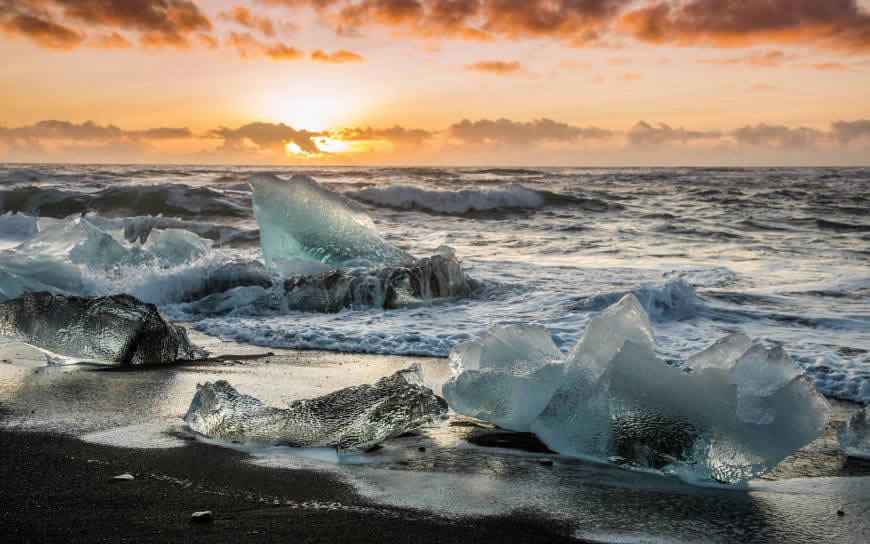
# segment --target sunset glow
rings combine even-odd
[[[0,1],[0,44],[6,64],[0,94],[0,159],[10,161],[186,162],[278,162],[309,161],[417,164],[487,164],[506,161],[533,164],[733,164],[866,164],[870,131],[870,13],[867,0],[740,2],[709,0],[666,1],[510,2],[502,0],[380,0],[319,2],[270,0],[141,0],[132,3],[56,0]]]

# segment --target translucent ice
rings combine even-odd
[[[482,346],[499,345],[505,331],[492,331],[483,339],[458,345],[450,355],[460,373],[442,388],[451,407],[458,412],[481,418],[513,430],[535,432],[550,448],[564,454],[601,460],[693,478],[711,479],[729,483],[741,482],[764,474],[789,454],[818,437],[829,420],[830,406],[780,346],[768,351],[761,346],[752,346],[743,334],[730,335],[690,359],[691,372],[669,365],[656,356],[654,336],[645,310],[631,293],[593,319],[579,342],[561,365],[552,361],[529,374],[527,360],[540,358],[535,349],[521,348],[517,341],[513,361],[494,356],[496,370],[468,369],[481,361]]]
[[[0,299],[12,298],[25,292],[46,290],[62,294],[92,294],[106,291],[96,288],[98,279],[122,266],[166,268],[188,264],[206,255],[210,250],[211,242],[191,232],[180,229],[153,229],[144,243],[130,243],[124,239],[122,225],[114,221],[90,215],[70,217],[62,220],[39,222],[40,231],[14,247],[0,250]],[[111,277],[119,277],[113,271]]]
[[[19,213],[8,212],[0,216],[0,245],[8,247],[12,245],[16,245],[38,233],[37,219],[33,217]]]
[[[870,459],[870,404],[854,414],[849,421],[841,426],[838,432],[839,443],[842,450],[849,456]]]
[[[101,297],[79,297],[56,295],[46,292],[25,294],[0,304],[0,334],[64,356],[118,363],[123,366],[168,363],[181,359],[194,359],[206,356],[204,351],[191,344],[183,327],[167,323],[154,305],[144,303],[129,295],[120,295]]]
[[[365,260],[377,264],[394,265],[414,260],[408,253],[393,246],[380,237],[371,218],[363,208],[347,198],[320,185],[310,177],[297,175],[288,180],[282,180],[271,174],[259,174],[251,177],[248,181],[253,190],[253,209],[260,228],[260,238],[265,262],[269,269],[277,271],[276,259],[302,259],[336,266],[355,260]]]
[[[192,429],[206,436],[238,443],[257,445],[285,445],[293,447],[336,447],[339,453],[367,449],[383,441],[400,435],[444,416],[447,410],[446,402],[420,383],[421,369],[416,365],[380,380],[376,384],[350,387],[313,399],[293,402],[287,409],[267,406],[257,399],[240,393],[225,381],[198,385],[196,394],[184,419]]]
[[[703,351],[693,355],[688,358],[688,366],[695,370],[699,370],[703,368],[718,368],[729,371],[733,368],[735,363],[749,350],[752,345],[751,341],[744,333],[737,332],[722,338]]]
[[[549,332],[545,327],[538,325],[516,324],[494,327],[482,338],[461,343],[451,350],[449,357],[450,369],[457,375],[466,370],[500,370],[522,375],[530,374],[549,363],[562,359],[562,354],[554,343]]]

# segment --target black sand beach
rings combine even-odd
[[[132,412],[140,409],[134,393],[153,387],[170,387],[185,374],[193,373],[195,378],[215,372],[232,375],[269,367],[288,374],[321,371],[334,375],[340,365],[400,366],[407,359],[308,352],[284,352],[266,357],[248,357],[127,372],[69,371],[19,370],[27,386],[6,394],[24,401],[1,406],[0,457],[0,531],[8,542],[163,542],[167,541],[254,542],[270,541],[313,542],[552,542],[585,540],[583,510],[593,503],[606,517],[610,510],[630,535],[648,519],[739,529],[728,538],[710,534],[710,541],[804,541],[859,542],[870,534],[870,499],[852,491],[841,496],[777,491],[759,493],[688,486],[674,480],[553,456],[530,434],[505,432],[489,424],[454,415],[443,427],[468,445],[474,463],[509,464],[512,468],[498,478],[522,482],[540,471],[563,486],[576,486],[576,495],[567,502],[576,505],[579,518],[568,522],[549,516],[539,500],[533,507],[535,487],[517,493],[529,493],[530,506],[496,508],[486,516],[471,507],[466,515],[436,509],[414,508],[361,493],[348,481],[327,470],[265,466],[251,463],[253,454],[202,441],[176,428],[167,438],[184,442],[180,447],[158,448],[113,447],[84,441],[65,434],[28,429],[21,421],[39,417],[38,410],[56,410],[47,418],[60,417],[60,410],[78,410],[79,396],[87,397],[87,409],[108,413],[126,399]],[[812,482],[864,482],[870,474],[870,462],[846,457],[837,447],[836,428],[858,407],[853,403],[833,401],[833,419],[825,434],[778,465],[764,480],[774,485],[793,481],[812,489]],[[406,460],[384,469],[394,483],[421,477],[443,478],[445,497],[457,481],[445,476],[463,477],[470,468],[450,457],[464,448],[417,453],[433,431],[426,431],[385,444],[392,455],[404,451]],[[192,512],[211,510],[215,519],[204,524],[191,521]],[[592,541],[619,541],[618,535],[606,533]],[[126,473],[134,475],[133,481],[115,481],[112,477]],[[511,500],[493,489],[490,501]],[[71,380],[78,385],[73,397],[64,385]],[[540,462],[544,459],[556,459],[556,467]],[[25,405],[32,406],[33,414],[21,414]],[[396,492],[414,495],[414,488]],[[428,365],[444,364],[435,358]],[[40,389],[54,383],[55,390]]]

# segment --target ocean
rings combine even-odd
[[[870,168],[450,168],[34,165],[0,165],[0,299],[34,289],[89,296],[125,292],[157,305],[165,317],[221,339],[275,348],[444,357],[456,343],[481,336],[494,324],[533,323],[548,327],[558,347],[567,352],[578,341],[589,319],[630,291],[635,294],[652,317],[660,356],[675,365],[730,332],[740,331],[769,347],[781,343],[825,395],[870,404]],[[300,172],[364,206],[384,239],[417,257],[429,256],[441,245],[451,246],[478,287],[470,298],[395,310],[359,307],[331,314],[279,311],[256,303],[268,286],[252,285],[234,290],[218,304],[197,304],[215,288],[203,279],[232,264],[235,275],[262,270],[262,253],[247,178],[263,171],[285,178]],[[124,240],[123,231],[132,218],[158,217],[156,233],[141,247]],[[81,227],[82,217],[118,241],[109,248]]]

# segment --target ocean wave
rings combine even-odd
[[[582,198],[546,191],[534,190],[518,184],[511,184],[489,189],[467,189],[451,191],[430,190],[408,185],[395,185],[383,188],[372,187],[357,191],[350,191],[345,194],[357,200],[377,206],[401,209],[414,209],[438,214],[459,215],[541,209],[546,206],[563,205],[576,205],[591,211],[605,211],[622,208],[621,206],[591,198]]]
[[[601,311],[615,303],[631,292],[635,296],[653,320],[675,320],[680,321],[694,318],[697,314],[699,303],[697,296],[693,287],[681,279],[669,281],[659,286],[642,286],[627,290],[621,290],[597,294],[583,298],[569,306],[569,310],[586,312]]]
[[[160,215],[180,217],[250,217],[251,210],[249,201],[228,195],[215,189],[174,184],[154,185],[127,185],[110,187],[94,192],[83,192],[47,187],[28,186],[0,192],[0,210],[25,213],[34,216],[60,218],[91,211],[95,211],[107,217],[124,217],[150,215]]]

